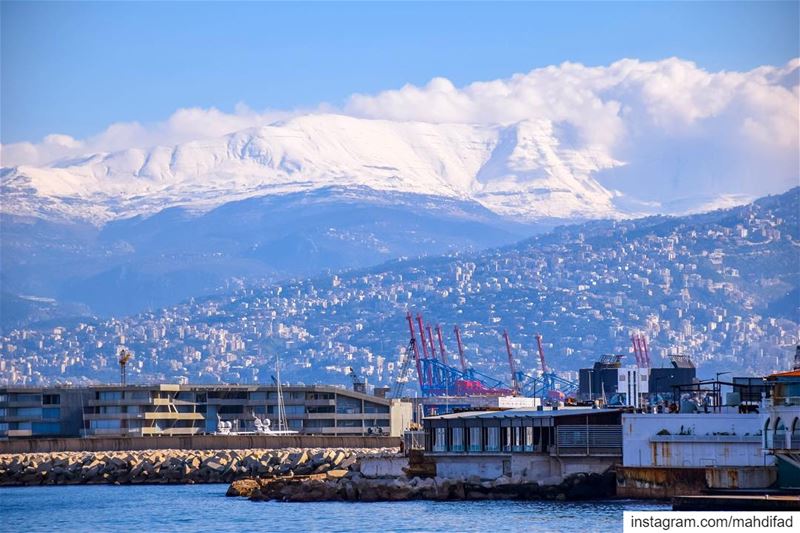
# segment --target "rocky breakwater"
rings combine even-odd
[[[454,480],[438,477],[423,477],[406,475],[371,477],[362,472],[361,461],[355,461],[345,469],[342,465],[327,472],[303,476],[263,478],[254,477],[233,482],[226,495],[247,497],[253,500],[271,500],[297,502],[318,501],[393,501],[416,500],[546,499],[557,500],[600,499],[614,496],[615,476],[613,472],[602,474],[572,474],[556,485],[543,485],[525,480],[503,476],[495,480],[487,481],[476,478]],[[366,461],[380,460],[379,456]]]
[[[0,486],[81,484],[204,483],[229,483],[239,479],[257,477],[261,479],[282,478],[323,473],[336,469],[347,469],[362,457],[396,452],[396,449],[259,449],[210,451],[168,450],[94,452],[61,452],[41,454],[20,454],[0,455]]]

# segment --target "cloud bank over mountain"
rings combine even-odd
[[[255,112],[242,104],[233,113],[195,108],[178,110],[164,122],[154,124],[116,123],[94,137],[79,140],[63,134],[51,134],[38,143],[18,143],[2,146],[2,166],[45,166],[64,158],[210,139],[300,115],[338,113],[363,118],[403,122],[509,125],[531,120],[549,132],[561,150],[597,164],[587,164],[595,180],[608,189],[624,193],[616,200],[631,209],[649,204],[678,205],[686,197],[724,198],[746,198],[782,191],[798,183],[798,147],[800,143],[800,58],[781,66],[763,66],[747,72],[709,72],[688,61],[673,58],[648,62],[625,58],[608,66],[592,67],[571,63],[540,68],[505,79],[477,82],[458,88],[445,78],[435,78],[423,87],[410,85],[372,95],[355,93],[340,109],[322,105],[317,109]]]

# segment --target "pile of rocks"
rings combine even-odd
[[[263,449],[205,451],[187,450],[165,450],[86,452],[69,452],[38,454],[22,454],[0,455],[0,486],[56,484],[97,484],[102,483],[125,484],[154,483],[229,483],[235,480],[250,477],[265,479],[324,473],[336,469],[346,469],[357,462],[360,457],[371,456],[395,455],[398,449],[295,449]]]
[[[250,479],[234,482],[228,490],[228,496],[246,496],[253,500],[272,500],[298,502],[315,501],[398,501],[420,499],[432,500],[525,499],[543,499],[564,500],[608,498],[614,495],[615,477],[613,472],[602,474],[576,474],[569,476],[557,485],[541,485],[537,483],[504,477],[491,481],[483,481],[479,479],[453,480],[443,478],[397,477],[367,478],[359,472],[356,464],[356,468],[332,470],[324,474],[288,478]]]

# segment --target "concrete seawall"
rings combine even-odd
[[[400,446],[401,439],[396,437],[345,436],[301,435],[194,435],[188,436],[116,437],[90,438],[61,438],[0,441],[0,454],[119,451],[152,450],[203,450],[313,448],[346,449],[367,448],[395,448]]]

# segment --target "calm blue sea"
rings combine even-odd
[[[330,502],[306,503],[252,502],[245,499],[224,497],[228,485],[86,486],[0,488],[0,531],[28,532],[51,531],[86,531],[97,532],[124,531],[130,533],[188,531],[228,532],[237,531],[276,531],[299,532],[324,531],[360,532],[367,531],[491,531],[543,531],[563,532],[618,531],[622,529],[623,510],[669,510],[667,503],[623,501],[579,502],[498,502],[434,502],[350,503]]]

